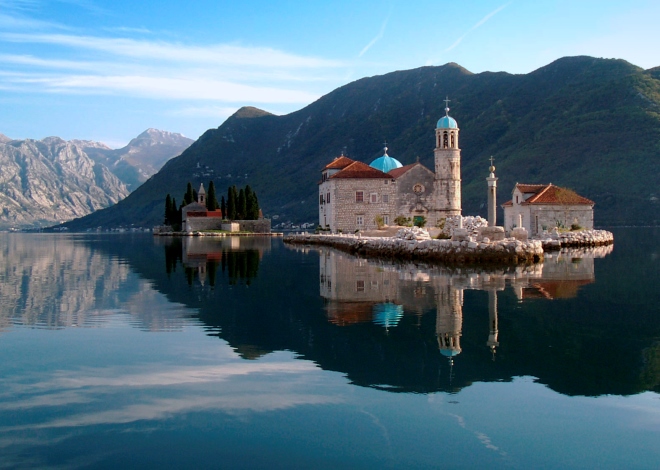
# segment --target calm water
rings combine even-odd
[[[115,468],[602,468],[660,468],[660,269],[658,229],[617,229],[614,248],[565,252],[527,270],[480,271],[366,261],[330,250],[288,248],[279,240],[256,238],[170,240],[148,236],[0,234],[0,467]]]

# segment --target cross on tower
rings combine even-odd
[[[445,100],[444,100],[446,105],[445,109],[446,113],[446,115],[448,115],[449,107],[449,102],[452,101],[448,99],[448,97],[447,95]]]
[[[492,155],[490,158],[491,166],[493,166],[494,157]]]

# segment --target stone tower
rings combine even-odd
[[[497,182],[498,178],[494,174],[495,170],[495,166],[493,164],[493,158],[491,155],[490,162],[491,160],[491,165],[489,169],[490,173],[487,179],[488,191],[488,226],[493,227],[497,225],[496,222],[497,221],[496,214],[496,202]]]
[[[461,215],[461,182],[460,165],[459,130],[456,120],[449,116],[448,98],[446,101],[445,116],[438,120],[436,130],[436,146],[434,151],[435,163],[435,175],[434,186],[437,214],[438,218]]]

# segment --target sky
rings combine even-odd
[[[150,0],[0,0],[0,133],[15,139],[40,139],[48,136],[99,141],[117,149],[148,128],[178,132],[196,140],[208,128],[216,128],[241,106],[255,106],[276,114],[286,114],[302,108],[336,88],[361,78],[396,71],[455,62],[474,73],[500,71],[518,74],[528,73],[562,57],[580,55],[623,59],[645,69],[660,66],[660,1],[630,0],[626,2],[579,0],[493,0],[436,1],[363,0],[357,1],[237,0],[154,1]]]

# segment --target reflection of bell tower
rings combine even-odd
[[[493,289],[488,290],[489,322],[489,335],[488,339],[487,344],[491,351],[493,356],[493,360],[495,360],[495,355],[496,349],[499,345],[498,338],[498,323],[497,300],[497,292]]]
[[[462,330],[462,314],[463,292],[449,284],[438,286],[437,291],[437,303],[436,334],[441,355],[449,358],[450,364],[453,364],[453,358],[461,353],[460,339]]]

